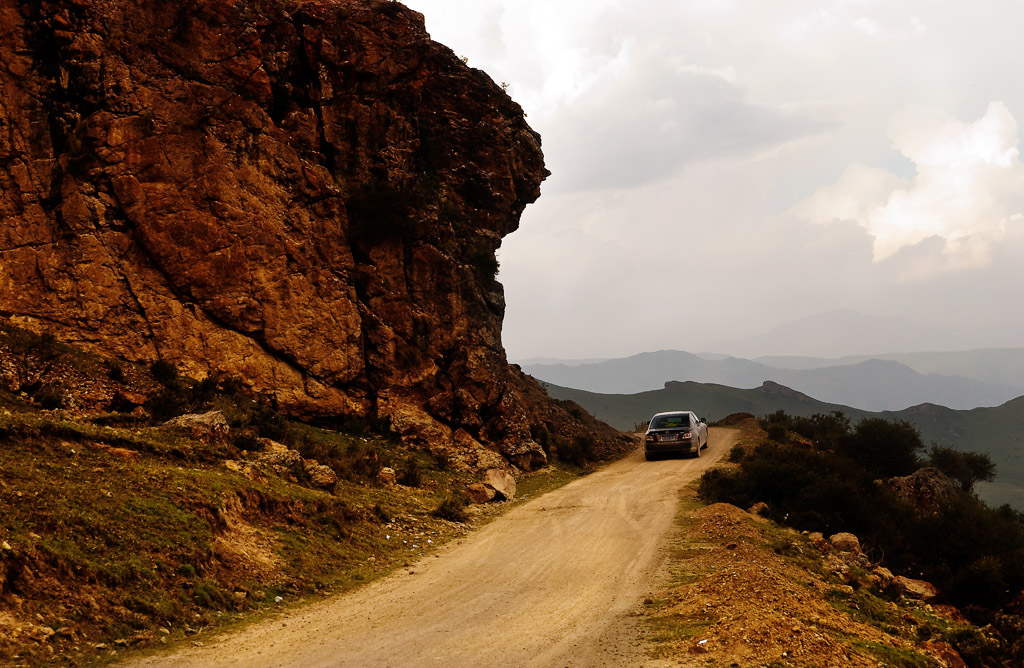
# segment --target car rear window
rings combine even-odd
[[[650,429],[660,429],[683,428],[689,427],[690,423],[688,414],[682,414],[678,415],[672,415],[655,417],[650,424]]]

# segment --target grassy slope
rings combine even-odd
[[[843,576],[835,568],[836,554],[812,544],[808,537],[722,503],[708,507],[694,499],[693,489],[682,498],[677,531],[667,555],[668,584],[652,594],[640,616],[655,657],[692,666],[687,657],[699,656],[703,666],[899,666],[903,668],[941,668],[936,655],[952,638],[981,636],[978,631],[945,608],[942,613],[928,604],[879,592],[868,569],[853,567]]]
[[[464,508],[465,487],[477,477],[463,466],[408,447],[361,424],[323,428],[291,421],[231,389],[232,383],[198,383],[182,378],[158,379],[152,368],[103,359],[61,345],[59,364],[45,374],[45,387],[33,398],[2,389],[13,368],[10,339],[0,338],[0,666],[74,666],[99,664],[135,648],[154,647],[197,636],[317,594],[342,591],[376,578],[426,553],[501,510],[502,504]],[[232,426],[228,434],[214,435],[169,429],[154,412],[199,412],[220,408]],[[519,479],[520,499],[563,484],[587,469],[557,465]],[[276,439],[302,455],[291,465],[260,462],[260,436]],[[148,396],[147,412],[111,413],[103,409],[119,391]],[[319,489],[301,463],[304,457],[330,466],[339,476],[338,483]],[[75,409],[42,410],[39,399],[45,396],[76,405]],[[389,485],[377,476],[382,466],[396,469],[400,485]],[[40,349],[34,342],[26,360]]]
[[[245,458],[228,444],[213,445],[159,428],[127,429],[100,427],[85,421],[14,411],[0,417],[0,533],[3,544],[0,572],[4,595],[0,621],[0,665],[78,665],[130,646],[142,646],[186,636],[244,614],[274,606],[278,595],[287,601],[304,594],[349,588],[423,553],[429,546],[465,529],[432,516],[431,512],[466,481],[423,460],[420,487],[385,487],[357,478],[342,481],[331,491],[310,488],[300,480],[256,469],[248,475],[224,467],[226,457]],[[396,443],[374,438],[376,455],[387,460],[403,458]],[[322,437],[348,447],[346,435],[323,432]]]
[[[208,443],[162,428],[114,428],[17,407],[0,410],[0,666],[74,666],[99,664],[132,648],[144,648],[202,635],[312,595],[343,591],[371,580],[425,554],[501,510],[501,505],[471,508],[468,524],[440,518],[434,512],[443,501],[460,496],[471,474],[450,469],[427,455],[411,454],[400,444],[385,438],[361,436],[295,425],[342,449],[370,450],[383,463],[398,467],[416,457],[421,478],[418,486],[390,486],[353,474],[330,490],[313,489],[287,472],[275,472],[259,466],[243,473],[224,466],[228,456],[245,463],[247,456],[228,443]],[[524,499],[570,481],[580,474],[579,468],[551,467],[520,479],[519,498]]]

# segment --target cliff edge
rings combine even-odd
[[[386,419],[408,441],[477,449],[486,444],[525,470],[542,464],[546,455],[530,435],[529,380],[509,367],[499,338],[504,305],[494,252],[538,193],[546,174],[538,135],[526,124],[522,110],[484,73],[466,66],[451,50],[429,39],[421,15],[395,2],[370,0],[54,0],[47,2],[0,1],[0,314],[22,327],[49,332],[70,343],[136,361],[170,360],[193,377],[235,377],[291,414],[304,417],[355,416]]]

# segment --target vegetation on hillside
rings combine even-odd
[[[772,519],[800,530],[855,533],[871,556],[896,572],[935,583],[946,600],[962,608],[974,623],[991,625],[995,639],[972,635],[952,640],[971,666],[977,668],[1024,664],[1024,516],[1007,506],[991,509],[972,494],[974,484],[994,476],[993,464],[987,456],[934,446],[927,452],[916,428],[905,422],[866,418],[854,424],[840,412],[794,417],[779,411],[761,420],[767,438],[754,446],[736,448],[730,457],[737,466],[709,471],[702,479],[699,495],[707,501],[730,503],[745,508],[764,501]],[[909,476],[915,483],[901,486],[898,478]],[[927,471],[928,466],[945,475]]]
[[[998,467],[998,482],[1009,488],[999,502],[1011,501],[1018,510],[1024,510],[1024,457],[1019,450],[1024,438],[1024,396],[1000,406],[967,410],[954,410],[929,403],[895,412],[873,413],[817,400],[779,385],[768,384],[754,389],[741,389],[720,385],[691,382],[671,382],[664,389],[629,395],[600,394],[545,384],[552,397],[574,401],[599,418],[622,430],[629,430],[658,411],[685,407],[712,421],[740,412],[763,415],[781,410],[790,416],[808,418],[814,415],[828,415],[837,411],[854,421],[866,418],[880,418],[905,421],[919,429],[924,443],[935,442],[961,451],[974,450],[988,454]],[[987,499],[992,498],[991,487],[986,486],[980,493]]]
[[[143,365],[99,357],[14,327],[0,325],[0,666],[85,665],[123,651],[182,639],[308,595],[343,590],[367,581],[420,556],[448,538],[466,532],[466,484],[476,480],[473,472],[443,457],[407,447],[387,433],[387,424],[348,420],[313,425],[295,421],[245,393],[242,382],[230,378],[193,380],[166,361]],[[218,409],[229,423],[223,428],[176,428],[164,424],[169,417]],[[548,433],[548,450],[553,460],[588,464],[586,442],[566,442]],[[521,495],[547,480],[565,482],[578,468],[519,481]],[[312,461],[338,477],[318,480]]]

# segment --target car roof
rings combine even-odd
[[[664,416],[674,415],[689,414],[693,411],[682,410],[677,411],[673,411],[661,412],[655,414],[652,419],[657,417]]]

